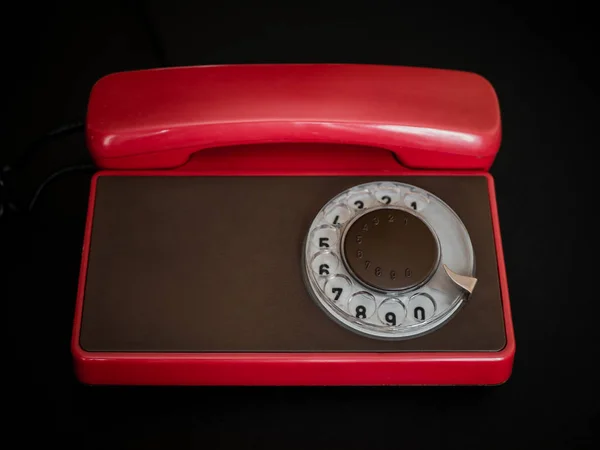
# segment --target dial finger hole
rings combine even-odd
[[[416,211],[421,211],[427,207],[430,201],[424,196],[420,194],[416,193],[408,193],[404,198],[404,202],[406,206]]]
[[[320,251],[312,258],[311,263],[311,267],[313,271],[316,275],[323,276],[328,276],[334,273],[337,269],[339,265],[339,260],[337,256],[332,252],[328,251]]]
[[[315,248],[323,250],[335,248],[338,242],[338,230],[334,226],[330,225],[323,225],[316,228],[311,232],[310,239],[311,245]]]
[[[348,206],[341,204],[337,204],[328,209],[325,213],[325,218],[326,222],[330,224],[335,226],[339,226],[347,222],[352,216],[353,212]]]
[[[335,275],[327,280],[324,286],[324,289],[326,296],[337,304],[340,304],[347,300],[351,292],[352,285],[349,279],[342,275]]]
[[[379,320],[385,325],[392,326],[397,326],[402,324],[406,318],[407,312],[405,307],[401,300],[397,298],[388,298],[382,302],[379,306],[377,311]]]
[[[387,184],[383,184],[378,186],[375,192],[375,196],[378,202],[384,205],[392,205],[400,202],[402,196],[399,190],[392,185]]]
[[[347,203],[352,209],[357,210],[362,210],[370,208],[374,206],[377,202],[376,198],[367,190],[360,190],[362,191],[351,192],[348,197]]]
[[[348,304],[348,309],[350,314],[359,319],[366,320],[373,316],[376,309],[376,304],[375,299],[373,295],[367,292],[360,292],[353,295],[350,300]]]
[[[408,307],[408,316],[413,322],[420,323],[430,320],[435,315],[436,309],[436,304],[434,300],[429,294],[420,293],[411,297]]]

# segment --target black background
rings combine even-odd
[[[518,349],[513,374],[507,385],[491,388],[94,388],[78,385],[71,370],[69,344],[90,173],[66,174],[45,189],[31,214],[6,217],[0,223],[3,385],[7,436],[17,436],[21,445],[31,440],[81,448],[230,448],[308,448],[439,447],[486,448],[592,448],[598,411],[596,362],[598,333],[595,325],[597,254],[586,225],[594,232],[594,153],[598,151],[594,15],[576,2],[527,6],[508,2],[441,3],[339,4],[295,2],[268,7],[250,2],[246,4],[127,1],[54,4],[15,3],[3,11],[3,113],[0,162],[10,162],[38,138],[59,125],[83,119],[90,87],[102,75],[122,70],[179,65],[266,62],[343,62],[427,66],[474,71],[488,78],[496,88],[501,104],[504,130],[502,147],[494,168]],[[26,202],[42,179],[60,167],[88,161],[81,133],[50,141],[18,175],[15,185],[15,201]]]

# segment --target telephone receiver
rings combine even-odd
[[[500,106],[492,85],[474,73],[428,68],[333,64],[270,64],[184,67],[115,73],[98,80],[90,93],[85,140],[99,170],[92,179],[72,340],[75,373],[86,384],[189,385],[480,385],[504,383],[511,375],[515,346],[493,178],[488,174],[501,142]]]

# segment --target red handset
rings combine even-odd
[[[294,64],[187,67],[116,73],[100,79],[91,91],[86,128],[88,147],[100,170],[92,182],[72,340],[76,374],[82,382],[93,384],[258,385],[407,385],[500,384],[511,375],[515,344],[493,179],[488,173],[501,141],[500,107],[492,85],[478,74],[439,69],[339,64]]]
[[[393,151],[405,166],[417,169],[489,169],[496,155],[501,139],[500,111],[495,92],[487,80],[475,74],[455,71],[414,68],[353,65],[262,65],[195,67],[118,73],[101,79],[92,89],[87,119],[87,140],[92,155],[100,167],[116,169],[170,168],[184,164],[192,154],[206,148],[261,143],[330,143],[376,147]]]

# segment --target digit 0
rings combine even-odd
[[[414,309],[414,318],[420,321],[424,321],[425,319],[425,310],[424,308],[419,306]]]

